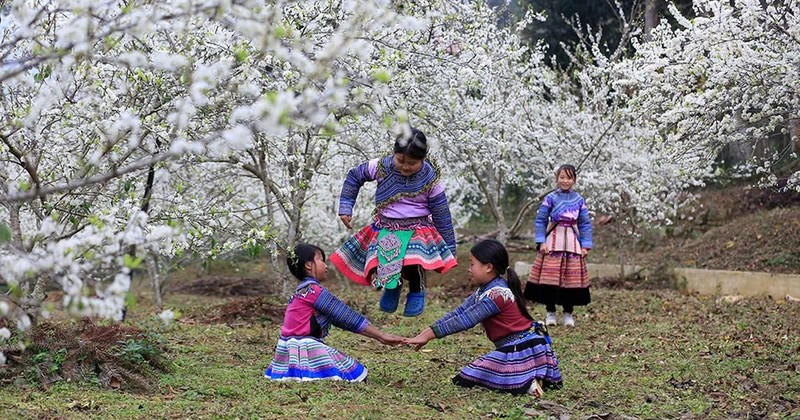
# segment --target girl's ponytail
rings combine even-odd
[[[523,316],[530,320],[534,320],[530,314],[527,309],[526,302],[522,289],[520,280],[517,274],[514,270],[509,267],[506,271],[506,278],[509,288],[514,296],[517,305],[519,309]]]

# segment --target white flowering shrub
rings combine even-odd
[[[0,281],[10,291],[0,299],[0,313],[20,329],[28,328],[50,309],[42,305],[45,289],[61,288],[65,307],[73,313],[121,318],[134,270],[159,273],[158,261],[195,257],[211,258],[248,248],[276,252],[304,239],[332,250],[349,234],[336,215],[339,191],[348,168],[390,151],[395,136],[411,124],[425,131],[440,167],[457,227],[486,207],[495,219],[501,238],[516,235],[531,219],[503,213],[504,194],[511,186],[528,194],[530,209],[553,184],[553,170],[564,162],[579,166],[579,189],[595,212],[618,213],[635,206],[638,223],[668,223],[685,196],[684,191],[713,175],[711,164],[718,148],[729,142],[755,140],[778,130],[795,130],[798,114],[798,16],[755,1],[696,1],[697,18],[690,22],[673,11],[681,27],[660,26],[647,44],[634,38],[630,53],[606,57],[596,40],[573,54],[577,64],[566,73],[548,68],[540,46],[527,46],[517,34],[524,25],[535,25],[544,17],[530,14],[513,27],[499,29],[495,12],[481,2],[426,0],[412,2],[222,0],[148,2],[67,0],[13,0],[6,3],[0,30]],[[374,185],[363,189],[354,216],[359,226],[369,220]]]

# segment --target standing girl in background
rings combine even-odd
[[[527,310],[519,279],[514,271],[508,267],[509,261],[508,253],[502,244],[495,240],[483,240],[471,248],[469,272],[470,280],[480,286],[462,305],[445,315],[414,338],[406,340],[406,344],[415,345],[417,351],[431,340],[469,329],[481,322],[489,339],[494,342],[496,349],[466,366],[452,380],[456,385],[471,387],[476,385],[503,392],[515,394],[529,394],[540,398],[545,388],[561,388],[562,380],[557,358],[550,347],[547,332],[534,322]]]
[[[294,249],[294,255],[287,257],[287,264],[291,273],[300,281],[287,306],[279,340],[276,347],[274,358],[265,372],[265,378],[278,381],[293,380],[302,381],[330,379],[358,382],[363,381],[367,375],[367,369],[354,359],[325,344],[322,340],[326,337],[331,324],[352,332],[376,339],[385,344],[399,344],[404,341],[403,337],[384,333],[370,324],[366,318],[343,303],[327,290],[319,284],[326,279],[327,268],[324,252],[316,246],[305,244],[299,244]]]
[[[394,143],[394,154],[365,162],[349,171],[341,191],[338,214],[347,229],[352,229],[351,218],[354,204],[362,185],[369,181],[377,181],[373,222],[348,239],[331,257],[332,264],[352,281],[384,290],[379,309],[386,312],[396,312],[403,282],[408,282],[409,290],[404,311],[404,316],[418,316],[425,309],[425,269],[443,273],[457,265],[455,235],[445,191],[439,181],[439,170],[426,159],[428,148],[427,139],[419,129],[411,128],[408,134],[399,136]]]
[[[585,305],[591,302],[589,277],[586,266],[586,256],[592,247],[592,230],[590,217],[584,199],[571,189],[576,181],[576,168],[571,165],[562,165],[555,171],[557,189],[545,196],[535,219],[535,238],[539,252],[529,276],[525,290],[526,299],[546,305],[546,325],[556,325],[556,305],[563,306],[563,324],[567,326],[575,326],[573,314],[574,306]]]

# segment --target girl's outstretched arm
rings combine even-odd
[[[386,345],[395,345],[404,343],[406,339],[405,337],[397,336],[398,335],[383,332],[377,328],[370,324],[365,330],[360,333],[363,335],[375,339]]]
[[[365,317],[348,306],[324,288],[319,289],[320,297],[315,301],[314,308],[326,315],[332,324],[349,331],[357,333],[377,340],[384,344],[391,345],[402,344],[406,338],[391,334],[385,333],[372,325]]]

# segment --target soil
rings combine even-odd
[[[274,287],[272,282],[268,282],[262,278],[240,277],[233,276],[211,275],[213,276],[202,277],[193,281],[182,282],[171,286],[169,291],[173,293],[190,294],[206,296],[220,296],[225,297],[248,296],[260,296],[271,295],[275,293]]]
[[[590,256],[590,262],[620,263],[620,257],[629,264],[641,265],[653,269],[668,267],[683,267],[743,271],[755,271],[779,273],[800,273],[800,193],[781,193],[738,186],[701,192],[695,205],[681,213],[673,225],[644,232],[636,239],[620,235],[621,230],[628,228],[618,223],[594,226],[594,251]]]
[[[196,320],[203,323],[223,323],[231,325],[249,324],[253,322],[269,322],[280,325],[284,318],[285,305],[279,305],[274,302],[274,298],[266,297],[254,297],[250,298],[240,298],[232,299],[222,304],[212,307],[198,315],[194,316],[191,320]]]

